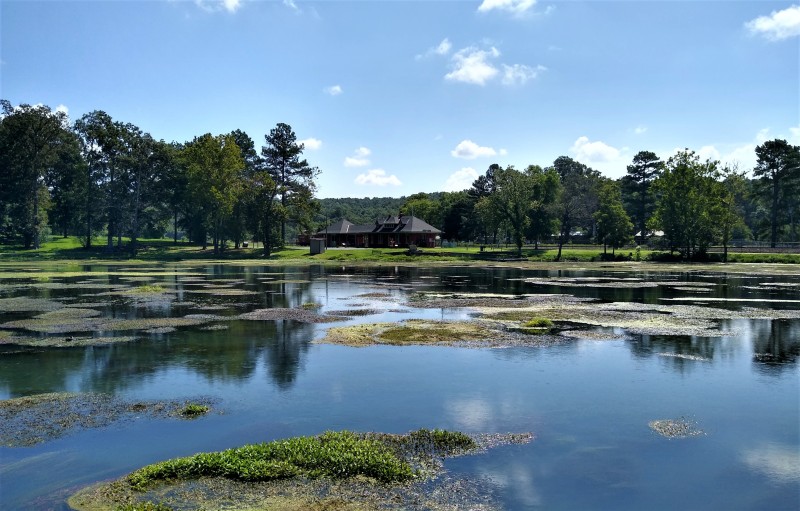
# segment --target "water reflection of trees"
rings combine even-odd
[[[728,358],[733,356],[736,350],[735,343],[725,341],[719,338],[690,336],[634,335],[628,345],[633,355],[640,358],[647,358],[664,354],[670,355],[663,357],[665,363],[678,372],[683,374],[694,369],[703,360],[713,360],[715,356]]]
[[[793,370],[800,355],[800,323],[796,320],[753,321],[752,330],[753,356],[754,363],[759,370],[767,374],[779,374],[786,369]]]

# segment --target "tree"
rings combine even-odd
[[[559,194],[560,182],[558,174],[553,167],[546,170],[532,164],[526,170],[535,180],[528,216],[530,220],[528,231],[529,237],[534,240],[535,249],[539,249],[539,242],[550,237],[554,230],[555,222],[553,206]]]
[[[0,122],[0,187],[3,191],[0,200],[3,211],[11,223],[11,229],[21,236],[25,249],[39,248],[41,236],[47,226],[46,203],[50,197],[45,185],[47,174],[59,161],[64,151],[70,149],[66,113],[51,110],[48,106],[23,104],[14,108],[8,100],[1,100],[2,118]]]
[[[800,147],[791,145],[785,140],[776,139],[764,143],[756,147],[757,163],[753,171],[754,176],[759,178],[762,194],[768,197],[770,208],[770,239],[771,247],[775,248],[778,236],[781,209],[791,197],[800,192]]]
[[[744,172],[739,172],[736,168],[725,167],[717,173],[713,191],[714,195],[711,206],[713,210],[718,239],[723,245],[723,261],[727,263],[728,247],[736,231],[743,231],[747,229],[744,223],[738,198],[743,196],[745,188],[745,181]]]
[[[311,167],[305,159],[300,159],[305,145],[296,143],[296,136],[289,124],[279,123],[265,137],[267,145],[262,148],[262,152],[268,171],[272,173],[273,178],[279,188],[278,192],[283,209],[286,210],[290,205],[291,196],[295,194],[313,194],[315,187],[314,179],[320,171],[315,167]],[[286,239],[285,218],[281,220],[281,240],[285,243]]]
[[[633,158],[632,164],[627,166],[627,175],[622,178],[621,182],[628,204],[628,208],[636,230],[640,233],[642,237],[646,236],[646,223],[652,214],[655,201],[650,189],[652,183],[659,175],[664,164],[652,151],[640,151]]]
[[[495,175],[503,169],[497,164],[491,164],[484,175],[480,176],[472,183],[472,187],[467,192],[477,209],[480,199],[490,196],[496,189]],[[501,220],[497,211],[488,208],[484,208],[480,211],[475,210],[476,216],[480,221],[480,233],[484,243],[486,243],[488,233],[492,232],[493,243],[497,244],[497,234]]]
[[[212,234],[214,253],[218,254],[221,248],[224,234],[223,229],[224,222],[232,210],[242,186],[241,175],[244,165],[240,150],[231,135],[212,136],[211,134],[206,134],[186,144],[182,153],[187,171],[188,183],[194,209],[202,212],[201,217],[205,227]]]
[[[559,225],[558,251],[555,261],[560,260],[563,246],[570,238],[575,227],[585,227],[593,220],[592,216],[597,206],[597,187],[600,177],[600,173],[566,156],[561,156],[554,161],[553,168],[560,178],[560,192],[554,204],[554,212]]]
[[[693,151],[685,150],[668,159],[662,174],[654,183],[659,196],[651,227],[663,229],[671,251],[678,250],[686,260],[700,253],[704,253],[714,238],[716,225],[715,191],[716,185],[717,162],[709,161],[701,163],[699,158]]]
[[[505,169],[494,172],[495,186],[494,192],[478,200],[483,210],[493,210],[498,212],[502,219],[508,223],[516,246],[518,255],[521,256],[524,237],[524,231],[529,221],[528,214],[535,184],[535,179],[530,173],[517,171],[512,165]]]
[[[613,254],[616,248],[620,248],[629,243],[632,237],[631,233],[633,225],[623,206],[621,192],[616,182],[606,180],[599,186],[599,209],[594,213],[594,217],[597,222],[597,239],[604,245],[604,254],[607,253],[607,247],[611,245]]]

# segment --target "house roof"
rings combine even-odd
[[[325,229],[317,233],[317,235],[334,234],[356,234],[379,233],[427,233],[436,234],[441,233],[441,231],[415,216],[406,216],[389,216],[384,219],[379,219],[373,224],[367,224],[357,225],[343,219],[329,226]]]

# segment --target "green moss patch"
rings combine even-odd
[[[0,401],[0,445],[10,447],[20,447],[33,445],[51,440],[82,429],[102,427],[126,418],[130,419],[138,417],[182,417],[180,412],[188,403],[181,401],[156,401],[132,402],[120,400],[106,394],[84,393],[48,393]],[[213,403],[209,398],[192,399],[193,403],[209,406]]]
[[[210,410],[210,406],[196,403],[188,403],[179,411],[180,415],[187,418],[195,418],[207,414]]]
[[[444,470],[442,460],[447,457],[476,453],[496,445],[529,442],[531,434],[507,435],[467,435],[457,432],[423,429],[403,435],[372,433],[330,432],[314,437],[298,437],[169,460],[144,467],[114,482],[95,485],[79,492],[69,499],[70,506],[80,511],[111,510],[122,503],[133,506],[156,502],[178,509],[225,509],[251,511],[258,509],[352,511],[391,509],[443,511],[461,509],[499,510],[477,481],[460,478],[438,478]]]

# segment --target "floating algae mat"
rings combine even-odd
[[[0,445],[10,447],[30,446],[55,439],[75,431],[83,429],[103,427],[121,419],[145,416],[152,417],[183,417],[182,411],[190,404],[210,406],[213,400],[206,398],[199,398],[188,401],[124,401],[106,394],[88,393],[47,393],[0,401]]]
[[[500,509],[474,480],[440,477],[445,473],[443,460],[450,457],[475,454],[499,445],[530,442],[533,437],[530,433],[497,435],[468,435],[458,432],[422,429],[403,435],[375,433],[330,432],[314,437],[298,437],[169,460],[141,468],[114,482],[95,485],[80,491],[68,499],[70,506],[79,511],[113,510],[122,504],[145,507],[148,503],[184,509],[191,508],[244,510],[263,509],[304,509],[335,510],[402,509],[407,510]]]
[[[55,334],[60,334],[84,332],[102,332],[146,330],[169,327],[179,327],[200,325],[212,321],[218,321],[225,318],[221,316],[201,315],[189,315],[182,317],[163,317],[130,319],[84,316],[86,309],[74,308],[65,308],[64,311],[73,311],[77,313],[73,315],[65,313],[55,316],[51,316],[47,313],[28,319],[12,321],[0,324],[0,329],[20,329],[38,333]]]
[[[311,310],[300,307],[298,308],[279,308],[259,309],[238,315],[239,319],[258,321],[266,321],[289,320],[297,321],[303,323],[323,323],[339,321],[345,321],[347,318],[339,316],[319,314]]]
[[[359,347],[381,344],[392,345],[445,345],[465,347],[484,347],[539,346],[550,345],[559,342],[556,336],[539,335],[533,336],[500,328],[488,322],[473,321],[442,321],[411,319],[398,323],[384,323],[362,324],[328,328],[325,337],[316,342],[327,344],[338,344]]]
[[[702,430],[698,428],[695,422],[683,417],[675,419],[668,419],[654,420],[649,422],[650,429],[661,436],[672,439],[677,438],[684,438],[703,435],[705,434]]]

